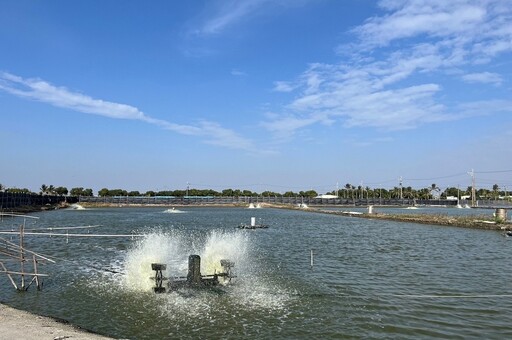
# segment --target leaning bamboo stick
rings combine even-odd
[[[51,236],[82,237],[144,237],[147,235],[139,234],[76,234],[54,233],[48,233],[26,232],[28,233],[24,233],[24,235],[28,235],[35,236],[33,235],[44,236]],[[0,234],[13,234],[13,232],[0,232]]]
[[[1,261],[0,264],[4,270],[4,271],[7,275],[11,282],[15,288],[15,289],[19,289],[18,288],[15,282],[8,271],[7,270],[3,263]]]
[[[40,288],[37,269],[37,262],[36,257],[37,256],[33,255],[33,261],[34,271],[35,275],[33,279],[35,279],[36,283],[37,289],[40,290]]]
[[[32,273],[21,272],[6,270],[2,270],[0,273],[13,274],[20,275],[41,276],[46,277],[50,276],[48,274]]]
[[[49,258],[35,252],[25,249],[24,251],[37,256],[46,260],[52,263],[57,263],[53,260],[52,260]],[[11,245],[17,246],[17,245],[0,237],[0,240],[2,240],[7,243]]]

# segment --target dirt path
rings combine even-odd
[[[40,316],[12,308],[6,305],[0,304],[0,340],[24,339],[59,340],[69,339],[74,340],[89,340],[112,339],[83,330],[66,323],[58,321],[54,319]]]

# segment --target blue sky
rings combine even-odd
[[[512,8],[509,1],[336,0],[114,1],[7,1],[0,3],[0,165],[0,184],[37,191],[42,184],[99,189],[103,187],[142,191],[193,188],[268,190],[280,192],[314,189],[323,194],[345,184],[396,187],[401,176],[405,186],[420,188],[432,185],[469,187],[471,179],[467,172],[474,168],[477,187],[512,186]]]

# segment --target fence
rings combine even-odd
[[[0,192],[0,210],[13,209],[25,206],[39,206],[52,205],[57,204],[62,202],[75,203],[78,201],[78,197],[69,196],[47,195],[42,195],[26,193],[20,193]]]
[[[295,205],[299,204],[313,205],[334,205],[357,206],[379,205],[398,206],[429,205],[456,205],[457,201],[445,200],[427,200],[368,198],[362,199],[330,198],[326,199],[320,198],[302,197],[298,196],[294,197],[276,196],[189,196],[182,197],[166,196],[118,196],[92,197],[80,196],[79,201],[85,203],[90,203],[122,205],[213,205],[262,203],[285,204]]]

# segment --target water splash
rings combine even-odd
[[[164,275],[168,277],[179,276],[186,276],[188,267],[188,255],[193,254],[201,255],[201,274],[206,275],[223,272],[219,260],[228,259],[235,262],[235,266],[241,270],[248,265],[247,259],[248,237],[241,233],[214,230],[205,235],[197,235],[184,234],[178,231],[152,233],[137,242],[133,248],[128,251],[125,262],[125,286],[133,290],[150,291],[155,283],[150,279],[155,275],[151,268],[151,263],[160,263],[168,265]]]
[[[87,210],[86,208],[81,205],[77,203],[73,204],[72,203],[69,207],[70,210]]]
[[[177,230],[152,233],[137,242],[133,248],[129,249],[125,257],[125,270],[123,287],[139,296],[148,297],[166,320],[182,323],[186,322],[208,322],[222,314],[236,315],[245,318],[254,313],[261,313],[262,318],[274,313],[283,313],[293,298],[286,284],[275,280],[269,268],[262,268],[261,257],[256,255],[250,234],[236,231],[220,230],[203,231]],[[163,273],[165,277],[186,276],[188,269],[188,257],[191,253],[201,255],[201,274],[206,275],[222,272],[219,260],[226,259],[235,262],[234,273],[236,277],[230,282],[220,280],[221,286],[208,289],[198,289],[183,288],[163,294],[152,294],[155,282],[150,278],[154,276],[150,263],[160,263],[167,264],[167,270]]]
[[[173,233],[168,233],[157,232],[148,235],[137,242],[133,248],[128,251],[125,261],[125,283],[126,287],[133,290],[137,290],[150,291],[155,283],[149,278],[155,275],[151,268],[151,263],[162,263],[171,265],[175,263],[177,259],[181,258],[183,252],[182,245],[183,244],[181,236]]]
[[[201,272],[207,274],[219,273],[223,271],[222,267],[220,265],[221,260],[226,259],[235,262],[235,268],[247,268],[248,266],[247,259],[248,243],[248,238],[246,234],[234,232],[228,233],[217,231],[213,231],[209,236],[200,254],[202,259],[201,266]]]
[[[162,212],[163,213],[184,213],[186,212],[178,209],[172,208],[169,209],[167,209]]]

